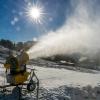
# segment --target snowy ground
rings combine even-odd
[[[48,88],[52,88],[57,87],[64,85],[73,86],[83,86],[81,87],[89,85],[93,86],[93,87],[98,85],[100,82],[100,72],[94,73],[96,74],[92,73],[88,73],[78,72],[70,70],[62,69],[52,68],[48,68],[33,66],[29,66],[34,68],[37,69],[37,72],[36,72],[40,80],[42,87]]]
[[[52,89],[50,88],[54,88],[65,85],[69,86],[73,86],[77,87],[75,86],[81,87],[89,85],[93,87],[97,86],[98,84],[99,86],[100,80],[100,73],[98,70],[97,73],[88,73],[78,72],[70,70],[63,69],[51,68],[41,67],[28,65],[28,67],[34,68],[36,69],[36,73],[38,77],[40,80],[41,86],[45,88]],[[4,80],[5,72],[4,74],[5,70],[1,67],[3,67],[2,63],[0,66],[1,66],[0,71],[0,84],[3,84]]]
[[[84,90],[84,92],[82,88],[85,87],[89,86],[89,90],[90,88],[93,94],[94,92],[92,91],[96,90],[94,88],[98,86],[99,86],[100,80],[100,72],[98,71],[97,71],[94,73],[86,73],[70,70],[65,69],[51,68],[46,68],[46,66],[41,67],[32,65],[28,65],[27,67],[35,68],[36,69],[36,73],[40,81],[40,87],[42,87],[42,89],[40,91],[40,100],[100,100],[100,95],[98,96],[96,96],[96,93],[91,96],[92,94],[88,91]],[[3,67],[2,63],[0,66],[0,85],[2,85],[3,84],[5,80],[4,78],[5,74],[4,75],[5,70],[1,67]],[[86,97],[85,95],[83,99],[81,95],[84,95],[82,94],[86,94]],[[35,100],[31,98],[32,99],[27,99],[28,100]],[[77,94],[80,94],[76,96],[75,94],[79,93]],[[6,100],[10,100],[10,99],[10,98],[8,99],[4,99]],[[11,100],[15,100],[16,99],[12,99]],[[2,99],[0,99],[0,100],[4,100]],[[62,96],[61,94],[62,92]],[[87,96],[88,95],[90,96]],[[99,98],[96,98],[97,97]],[[90,99],[91,98],[93,99]]]

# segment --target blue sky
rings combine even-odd
[[[13,41],[26,41],[31,40],[35,37],[39,37],[47,32],[52,31],[54,31],[61,27],[64,23],[66,19],[66,17],[69,17],[72,11],[71,3],[70,1],[72,0],[0,0],[0,38],[7,39],[9,39]],[[27,7],[29,3],[35,3],[33,2],[37,2],[39,3],[43,6],[44,10],[44,13],[47,13],[43,15],[46,17],[43,19],[44,21],[42,25],[41,24],[37,24],[34,22],[30,22],[26,15],[25,10]]]

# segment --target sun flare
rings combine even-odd
[[[31,7],[33,8],[30,8],[29,12],[29,16],[34,19],[37,20],[41,17],[41,10],[40,9],[36,7]]]
[[[33,5],[28,7],[26,12],[28,17],[31,21],[33,21],[37,23],[42,23],[43,17],[44,17],[44,13],[42,12],[44,12],[42,7],[38,5]]]

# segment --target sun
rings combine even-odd
[[[29,16],[34,19],[36,20],[40,18],[41,16],[41,10],[40,9],[36,7],[31,7],[33,8],[30,8],[29,12]]]
[[[28,8],[26,10],[26,14],[28,17],[30,21],[31,19],[32,23],[33,21],[37,23],[40,23],[41,24],[43,20],[44,14],[43,6],[42,8],[40,5],[34,4],[35,5],[28,6]]]

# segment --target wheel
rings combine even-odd
[[[17,86],[12,90],[12,93],[14,97],[15,98],[17,98],[14,100],[21,100],[21,95],[22,97],[21,92],[21,88]]]
[[[36,87],[36,85],[35,81],[31,80],[28,84],[27,86],[27,90],[30,91],[34,91]]]

